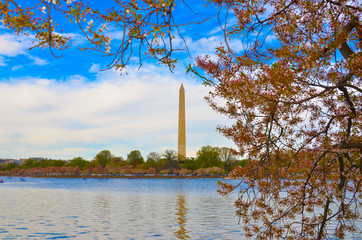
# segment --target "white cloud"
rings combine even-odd
[[[5,34],[0,35],[0,55],[8,56],[9,57],[13,57],[21,54],[25,54],[27,49],[33,45],[32,42],[32,37],[30,36],[18,35],[5,33]]]
[[[15,71],[24,67],[21,65],[17,65],[15,66],[14,66],[10,69],[13,71]]]
[[[7,65],[6,61],[8,60],[4,58],[5,57],[0,56],[0,66],[6,66]]]
[[[123,35],[123,31],[122,31],[112,30],[114,31],[109,31],[109,35],[112,39],[117,40],[122,40],[124,36]],[[125,37],[127,38],[127,34]]]
[[[70,37],[70,41],[71,41],[73,46],[78,46],[83,44],[87,42],[87,41],[86,37],[78,33],[60,33],[56,32],[56,34],[58,34],[64,37]]]
[[[33,64],[40,66],[43,66],[48,64],[49,63],[45,60],[35,56],[28,55],[28,58],[32,60],[33,60]]]
[[[34,45],[32,42],[35,38],[31,35],[26,36],[21,34],[19,35],[6,33],[4,34],[0,34],[0,66],[4,66],[6,65],[5,60],[3,56],[10,57],[15,57],[19,55],[28,55],[26,56],[34,62],[32,63],[39,66],[43,66],[49,63],[45,60],[38,57],[29,55],[28,50],[30,47]],[[20,68],[21,68],[20,64],[19,66],[14,66],[11,71],[14,71]]]
[[[11,57],[15,57],[19,55],[26,55],[29,59],[33,60],[33,64],[40,66],[43,66],[49,63],[47,61],[38,57],[30,55],[28,49],[36,44],[34,41],[36,42],[34,35],[27,35],[19,34],[19,35],[7,33],[2,34],[0,30],[0,66],[4,66],[1,64],[4,59],[2,56]],[[71,37],[74,46],[76,46],[84,43],[87,40],[82,35],[73,33],[64,33],[63,36],[67,37]]]
[[[224,41],[224,36],[220,35],[216,35],[206,38],[202,38],[195,41],[190,44],[190,48],[202,55],[209,54],[207,55],[215,54],[216,47],[217,47],[221,45],[225,46]],[[240,39],[232,38],[234,39],[229,40],[228,44],[229,44],[232,50],[238,52],[244,49],[244,45]]]
[[[219,25],[217,26],[208,32],[208,35],[213,35],[222,33],[222,29]]]
[[[79,75],[73,75],[67,78],[67,82],[68,82],[72,85],[76,86],[77,85],[81,86],[81,85],[86,83],[87,80],[88,79],[83,76]]]
[[[188,36],[182,36],[185,38],[183,39],[177,35],[173,40],[173,44],[174,48],[185,49],[186,51],[185,41],[190,54],[193,57],[198,56],[202,56],[207,55],[214,59],[216,58],[215,52],[217,47],[221,45],[226,46],[224,36],[220,34],[218,35],[215,34],[211,36],[202,38],[195,40]],[[245,47],[241,39],[233,38],[228,43],[232,50],[238,52],[242,51]]]
[[[95,73],[99,72],[100,68],[100,64],[98,64],[92,63],[92,65],[90,69],[89,70],[90,72]]]
[[[162,152],[166,149],[177,149],[178,93],[181,80],[177,75],[165,74],[165,68],[156,66],[144,67],[139,73],[134,70],[139,66],[130,66],[128,75],[120,77],[118,72],[112,71],[98,72],[98,81],[89,82],[81,75],[70,76],[66,82],[58,82],[54,80],[33,78],[21,79],[12,79],[0,82],[0,94],[2,98],[0,105],[1,112],[0,125],[0,146],[7,151],[0,152],[1,157],[12,157],[19,158],[37,156],[65,159],[80,156],[91,159],[101,150],[108,149],[114,154],[126,157],[127,153],[138,148],[144,156],[153,151]],[[216,125],[229,122],[226,118],[214,112],[202,99],[209,91],[204,87],[182,78],[186,91],[187,148],[189,156],[194,156],[196,151],[203,145],[229,146],[233,144],[215,131]]]

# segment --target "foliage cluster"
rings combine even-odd
[[[44,159],[25,159],[21,165],[11,163],[0,165],[0,170],[11,174],[42,175],[52,173],[66,173],[70,175],[76,175],[80,173],[91,174],[157,174],[155,173],[183,175],[192,174],[206,175],[215,174],[224,174],[230,172],[230,166],[233,168],[239,165],[240,163],[228,148],[221,148],[208,146],[204,146],[198,151],[196,159],[189,158],[181,162],[178,158],[177,152],[173,150],[167,150],[162,154],[151,152],[147,157],[145,162],[140,150],[134,150],[129,153],[126,160],[121,157],[113,156],[109,150],[104,150],[98,153],[91,162],[80,157],[76,157],[69,161]],[[230,151],[230,158],[226,159],[221,159],[221,151]]]

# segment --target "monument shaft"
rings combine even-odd
[[[186,138],[185,109],[185,90],[183,86],[183,84],[182,83],[179,92],[179,116],[178,135],[178,154],[181,159],[186,159]]]

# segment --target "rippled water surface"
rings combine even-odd
[[[228,198],[219,196],[216,192],[216,179],[87,179],[26,178],[25,182],[15,178],[2,178],[6,182],[0,185],[0,239],[142,239],[243,239],[241,228],[235,215],[233,204],[235,195]]]

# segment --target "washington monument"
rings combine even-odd
[[[178,155],[180,159],[186,159],[186,137],[185,118],[185,90],[183,86],[183,84],[182,83],[179,92],[179,108],[178,137]]]

